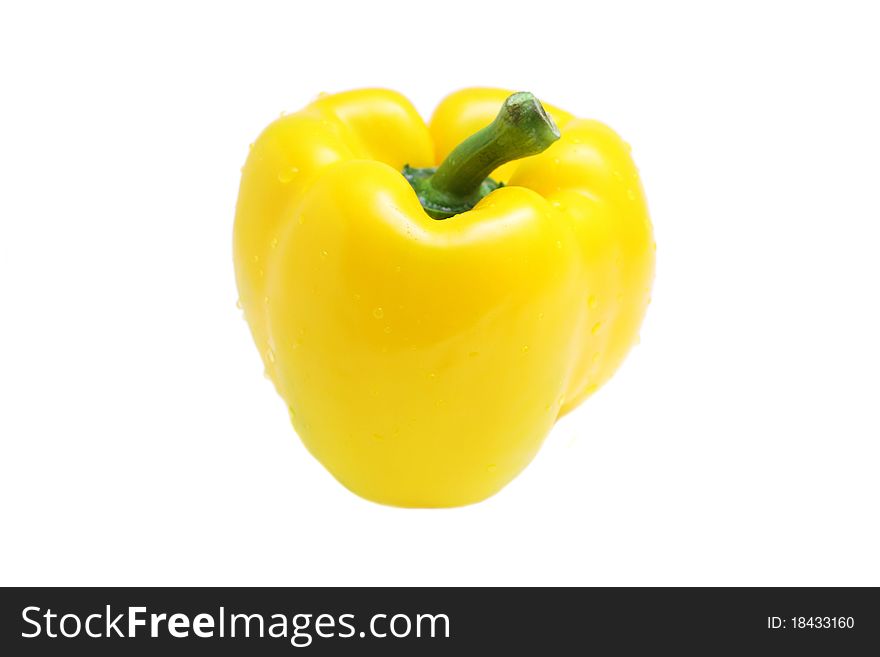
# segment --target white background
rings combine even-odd
[[[880,150],[877,18],[867,3],[690,3],[409,2],[396,3],[149,3],[23,3],[0,10],[0,432],[0,584],[279,584],[879,585],[880,331]],[[283,110],[295,111],[321,92],[384,85],[407,93],[425,117],[450,90],[476,84],[531,90],[544,100],[611,124],[633,145],[655,222],[658,252],[657,284],[640,344],[610,384],[555,428],[534,464],[501,494],[473,507],[439,511],[391,509],[365,502],[340,487],[302,447],[268,381],[236,304],[231,249],[232,224],[239,174],[250,141]]]

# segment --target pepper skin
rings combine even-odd
[[[429,217],[402,171],[404,167],[436,167],[461,141],[492,122],[510,92],[482,88],[458,91],[444,99],[427,126],[404,96],[373,88],[323,96],[300,111],[277,119],[256,139],[243,169],[234,230],[234,257],[241,304],[271,381],[288,405],[293,425],[309,451],[346,487],[369,500],[403,507],[450,507],[482,501],[510,482],[532,459],[557,418],[573,409],[609,379],[634,343],[650,297],[654,268],[654,241],[641,184],[627,144],[605,125],[545,106],[562,136],[544,152],[502,165],[491,176],[506,185],[486,195],[472,209],[442,220]]]

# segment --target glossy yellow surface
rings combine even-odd
[[[436,165],[456,144],[492,121],[509,91],[468,88],[444,99],[427,127],[409,102],[397,93],[373,88],[323,96],[299,112],[276,119],[253,144],[243,171],[234,232],[235,265],[241,303],[269,376],[288,405],[295,429],[311,453],[344,485],[365,498],[387,504],[412,507],[448,507],[477,502],[499,491],[530,462],[557,418],[579,404],[611,376],[635,341],[649,298],[654,266],[654,243],[643,192],[627,144],[600,122],[579,119],[545,104],[563,134],[545,153],[502,166],[494,175],[509,184],[485,197],[473,210],[439,222],[427,216],[400,170],[405,163],[417,167]]]

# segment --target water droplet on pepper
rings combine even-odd
[[[278,172],[277,177],[278,181],[283,184],[286,184],[291,182],[295,176],[299,173],[299,168],[292,166],[284,169]]]

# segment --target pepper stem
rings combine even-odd
[[[560,137],[559,131],[536,97],[528,92],[519,92],[507,97],[494,121],[468,138],[456,147],[437,168],[417,169],[405,165],[403,174],[414,188],[426,212],[435,219],[444,219],[471,209],[484,196],[502,185],[489,178],[489,174],[504,163],[543,152]]]

